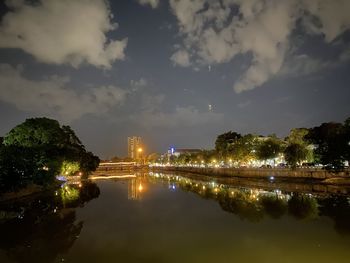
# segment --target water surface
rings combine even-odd
[[[206,178],[195,179],[174,174],[169,175],[153,173],[130,178],[101,180],[75,185],[65,186],[57,191],[19,202],[0,204],[0,262],[244,262],[349,262],[350,254],[350,198],[346,195],[336,195],[308,193],[288,192],[278,189],[245,188]]]

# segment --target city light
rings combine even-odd
[[[92,180],[109,179],[121,179],[130,178],[134,178],[137,176],[133,174],[130,175],[114,175],[104,176],[102,175],[92,176],[88,178]]]

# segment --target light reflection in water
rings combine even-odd
[[[142,199],[142,195],[145,190],[144,186],[145,184],[145,179],[142,177],[138,177],[128,180],[128,199],[131,200],[140,200]]]
[[[61,255],[67,252],[79,236],[83,226],[83,221],[77,221],[75,208],[82,207],[91,200],[98,197],[100,193],[98,186],[94,183],[88,182],[71,185],[67,184],[56,191],[46,193],[36,198],[13,202],[4,203],[0,204],[0,231],[1,235],[0,244],[0,250],[4,250],[9,258],[15,262],[51,262]]]
[[[271,190],[233,186],[229,184],[218,183],[214,181],[189,178],[177,175],[157,173],[149,173],[149,183],[157,183],[162,182],[168,184],[168,189],[173,189],[178,188],[184,191],[194,193],[202,198],[215,200],[224,211],[235,214],[241,219],[253,222],[259,222],[267,216],[274,219],[278,219],[284,216],[291,216],[298,220],[312,220],[322,216],[326,216],[335,219],[335,227],[338,232],[342,234],[350,233],[350,225],[344,224],[344,219],[338,215],[340,211],[341,216],[346,216],[350,221],[350,199],[348,196],[320,195],[308,193],[288,192],[284,192],[279,189]],[[333,204],[335,207],[338,203],[342,209],[331,209]]]
[[[59,262],[63,259],[68,262],[115,262],[116,257],[121,262],[230,262],[255,262],[257,258],[262,257],[261,262],[270,262],[277,258],[276,254],[292,260],[288,262],[312,262],[310,258],[323,262],[348,262],[339,260],[350,256],[346,246],[350,236],[350,205],[348,196],[285,191],[283,187],[270,188],[256,187],[242,187],[216,179],[155,173],[145,174],[140,173],[130,178],[97,179],[96,183],[68,185],[53,193],[24,203],[0,206],[0,232],[2,236],[0,242],[0,262]],[[325,244],[329,246],[317,251],[313,249]],[[5,253],[6,258],[2,261],[1,253]],[[98,198],[87,205],[90,199]],[[326,252],[335,253],[328,257]]]

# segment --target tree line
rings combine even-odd
[[[345,165],[350,159],[350,117],[342,123],[330,122],[311,128],[293,128],[286,138],[279,138],[275,135],[265,136],[260,136],[252,134],[241,134],[237,132],[231,131],[218,135],[215,141],[215,149],[211,150],[206,150],[196,153],[185,153],[178,156],[163,157],[158,161],[165,162],[169,162],[173,164],[204,164],[213,163],[233,164],[237,166],[243,166],[251,164],[257,161],[264,162],[268,160],[283,160],[284,163],[292,168],[295,168],[303,163],[308,165],[321,164],[327,169],[335,171],[342,171]]]
[[[84,146],[74,132],[69,126],[61,126],[58,121],[47,118],[31,118],[20,124],[14,128],[2,138],[0,138],[0,191],[13,191],[25,187],[30,184],[46,185],[54,182],[56,176],[60,174],[69,176],[77,173],[86,174],[97,169],[100,159],[92,153],[87,151]]]

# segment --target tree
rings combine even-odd
[[[184,154],[180,154],[177,158],[177,163],[181,165],[189,164],[191,160],[191,155],[188,153],[182,153]]]
[[[312,145],[310,143],[306,138],[306,137],[309,133],[309,129],[303,128],[295,128],[290,131],[289,135],[285,138],[285,140],[288,146],[293,145],[292,147],[288,149],[289,153],[293,153],[293,149],[296,150],[299,148],[299,150],[304,149],[303,151],[306,153],[306,156],[301,159],[302,160],[306,160],[309,162],[313,162],[314,160]],[[295,168],[296,162],[300,161],[300,159],[296,161],[292,161],[290,158],[291,163],[293,163],[292,167],[293,165]],[[300,146],[295,146],[296,143]]]
[[[336,171],[341,171],[344,167],[344,162],[348,159],[349,155],[349,143],[347,127],[347,120],[344,125],[340,123],[328,122],[330,123],[324,123],[317,127],[311,129],[306,137],[315,147],[315,158],[328,169]]]
[[[55,120],[44,118],[28,119],[14,128],[4,137],[3,146],[0,153],[0,187],[5,188],[10,186],[17,187],[21,187],[31,182],[42,184],[51,182],[60,171],[66,171],[62,164],[74,163],[75,167],[72,171],[76,171],[78,164],[80,170],[87,173],[96,169],[99,163],[99,158],[90,152],[87,152],[81,142],[69,126],[62,126]]]
[[[147,160],[149,163],[153,163],[157,162],[160,158],[160,155],[157,153],[151,153],[151,154],[147,156]]]
[[[290,132],[288,136],[286,137],[286,141],[288,144],[292,144],[294,143],[302,145],[308,145],[308,143],[306,139],[305,138],[306,136],[309,132],[309,130],[305,128],[293,128]]]
[[[277,137],[273,136],[263,141],[257,148],[257,155],[258,159],[263,160],[273,159],[277,157],[278,155],[282,150],[282,143]]]
[[[64,137],[64,133],[59,124],[58,121],[47,118],[34,118],[28,119],[26,121],[12,129],[4,138],[4,145],[8,146],[35,147],[45,146],[52,145],[50,146],[60,147],[65,141]]]
[[[307,158],[308,152],[306,146],[298,143],[292,143],[288,145],[284,151],[284,154],[286,162],[294,168],[304,160]]]
[[[214,160],[212,159],[217,159],[218,157],[218,155],[216,151],[214,150],[204,150],[200,153],[201,159],[201,164],[203,160],[204,164],[206,164],[210,163],[210,162]]]
[[[240,163],[250,163],[248,162],[255,158],[255,154],[257,145],[257,138],[256,136],[251,134],[247,134],[237,139],[230,145],[229,149],[229,153],[230,159],[232,159]]]
[[[216,152],[220,155],[220,157],[226,158],[228,156],[229,150],[232,144],[238,139],[242,137],[240,134],[235,132],[229,131],[218,136],[215,142],[215,148]]]
[[[85,176],[89,173],[96,170],[99,165],[100,161],[99,157],[94,155],[92,152],[88,152],[84,151],[85,152],[81,152],[79,158],[77,158],[79,161],[80,165],[80,169],[84,174]]]

